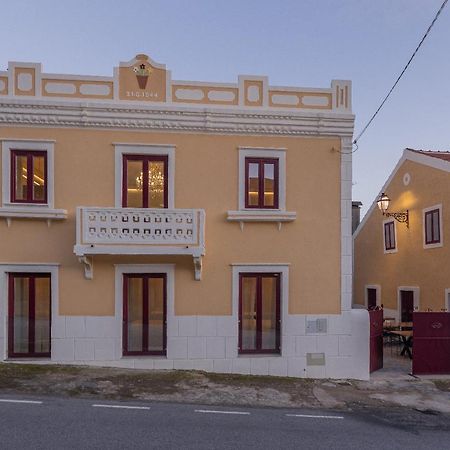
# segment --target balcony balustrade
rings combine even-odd
[[[86,278],[92,278],[92,255],[191,255],[194,261],[195,277],[198,281],[201,277],[201,259],[205,252],[205,239],[204,235],[205,217],[204,209],[169,209],[77,207],[76,224],[76,244],[73,251],[85,265]]]

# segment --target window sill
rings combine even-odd
[[[443,247],[443,242],[440,242],[436,243],[424,244],[423,247],[424,249],[428,249],[439,248]]]
[[[0,208],[0,218],[5,218],[9,227],[11,224],[12,219],[28,219],[47,220],[49,226],[52,220],[64,220],[68,217],[67,210],[49,208],[47,205],[37,206],[20,205],[22,206],[4,206]]]
[[[281,229],[282,223],[287,222],[291,222],[296,220],[297,214],[296,212],[276,210],[265,210],[259,209],[257,210],[250,210],[228,211],[227,214],[227,220],[233,222],[239,222],[242,230],[245,222],[273,222],[278,224],[278,228]]]

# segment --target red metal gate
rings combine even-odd
[[[370,340],[370,372],[373,372],[382,368],[383,368],[383,310],[373,310],[369,312]]]
[[[450,312],[413,312],[413,357],[412,370],[413,374],[450,374]]]

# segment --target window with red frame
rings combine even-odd
[[[123,155],[122,207],[147,208],[168,208],[168,157],[164,155]]]
[[[240,273],[239,300],[239,353],[280,353],[280,280],[281,274],[277,273]]]
[[[166,355],[166,349],[166,274],[125,274],[123,280],[123,355]]]
[[[36,203],[38,204],[47,203],[47,152],[43,151],[11,150],[11,203]]]
[[[440,214],[439,209],[435,209],[425,213],[425,244],[435,244],[440,243]]]
[[[50,357],[51,333],[51,275],[44,273],[9,273],[8,334],[8,357]]]
[[[396,246],[395,237],[395,225],[393,221],[384,224],[384,235],[385,249],[386,251],[391,250],[395,250]]]
[[[245,192],[245,208],[271,209],[277,209],[279,201],[278,194],[279,196],[279,161],[275,158],[245,158],[245,181],[246,185]]]

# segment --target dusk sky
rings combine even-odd
[[[44,72],[111,76],[114,65],[133,58],[136,53],[145,53],[171,70],[173,79],[221,82],[236,82],[239,74],[267,75],[272,86],[328,87],[332,79],[350,79],[353,83],[353,110],[356,115],[355,136],[363,128],[403,68],[441,5],[443,0],[229,0],[225,1],[201,0],[128,1],[82,0],[72,1],[17,0],[2,3],[0,35],[0,70],[6,70],[8,61],[42,62]],[[354,180],[353,199],[362,201],[366,212],[394,167],[404,148],[450,150],[450,6],[447,6],[404,77],[375,121],[359,142],[359,149],[354,155]],[[317,176],[318,189],[322,180]]]

